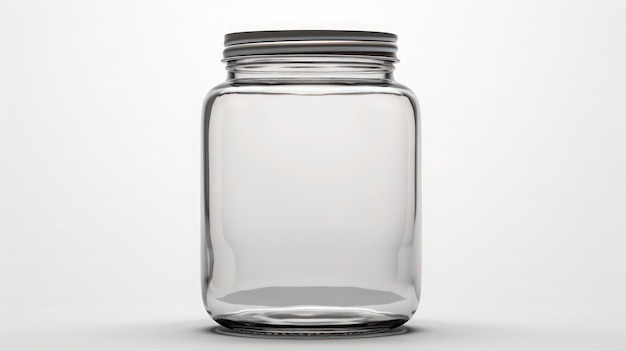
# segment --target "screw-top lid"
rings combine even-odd
[[[329,54],[336,55],[380,56],[395,60],[397,48],[396,44],[397,38],[396,34],[381,32],[333,30],[282,30],[280,31],[262,31],[230,33],[225,35],[224,43],[225,47],[224,54],[225,59],[241,56],[282,54],[319,55]]]

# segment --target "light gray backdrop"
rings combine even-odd
[[[398,33],[400,60],[395,78],[412,88],[420,99],[423,116],[423,298],[410,333],[396,337],[324,342],[322,346],[352,349],[403,347],[418,350],[471,349],[626,349],[623,328],[626,323],[626,186],[626,4],[622,1],[333,1],[5,1],[0,2],[0,348],[4,350],[71,349],[187,349],[271,347],[318,349],[322,342],[256,340],[218,336],[207,329],[215,324],[204,313],[199,292],[200,114],[204,93],[225,78],[221,57],[222,34],[232,31],[301,28],[382,30]]]

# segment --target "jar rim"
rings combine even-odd
[[[224,35],[224,59],[243,56],[299,54],[332,55],[368,56],[384,57],[396,59],[397,45],[397,35],[385,32],[346,30],[275,30],[269,31],[234,32]]]

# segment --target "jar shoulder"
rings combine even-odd
[[[203,113],[205,117],[209,116],[213,108],[217,106],[221,101],[220,97],[242,95],[301,95],[316,96],[339,95],[354,95],[359,94],[371,96],[372,95],[377,95],[405,97],[407,101],[411,106],[417,119],[419,115],[419,105],[418,100],[414,93],[406,86],[395,81],[388,81],[384,83],[372,84],[289,84],[238,84],[231,81],[226,81],[216,86],[208,92],[204,100]],[[233,102],[232,98],[227,101]]]
[[[338,83],[293,84],[242,84],[231,81],[226,81],[211,89],[205,97],[205,101],[213,100],[217,97],[228,94],[288,94],[298,95],[302,94],[313,95],[346,94],[355,93],[384,94],[403,95],[408,97],[412,100],[417,101],[417,98],[411,89],[404,85],[396,81],[387,81],[383,83],[360,83],[356,84]]]

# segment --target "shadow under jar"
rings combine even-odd
[[[273,335],[347,335],[383,332],[401,325],[411,318],[417,308],[420,289],[420,189],[419,116],[416,98],[408,88],[393,80],[397,36],[387,33],[355,31],[263,31],[226,34],[224,56],[228,74],[227,80],[210,91],[205,100],[203,126],[202,290],[205,308],[215,321],[239,332]]]

